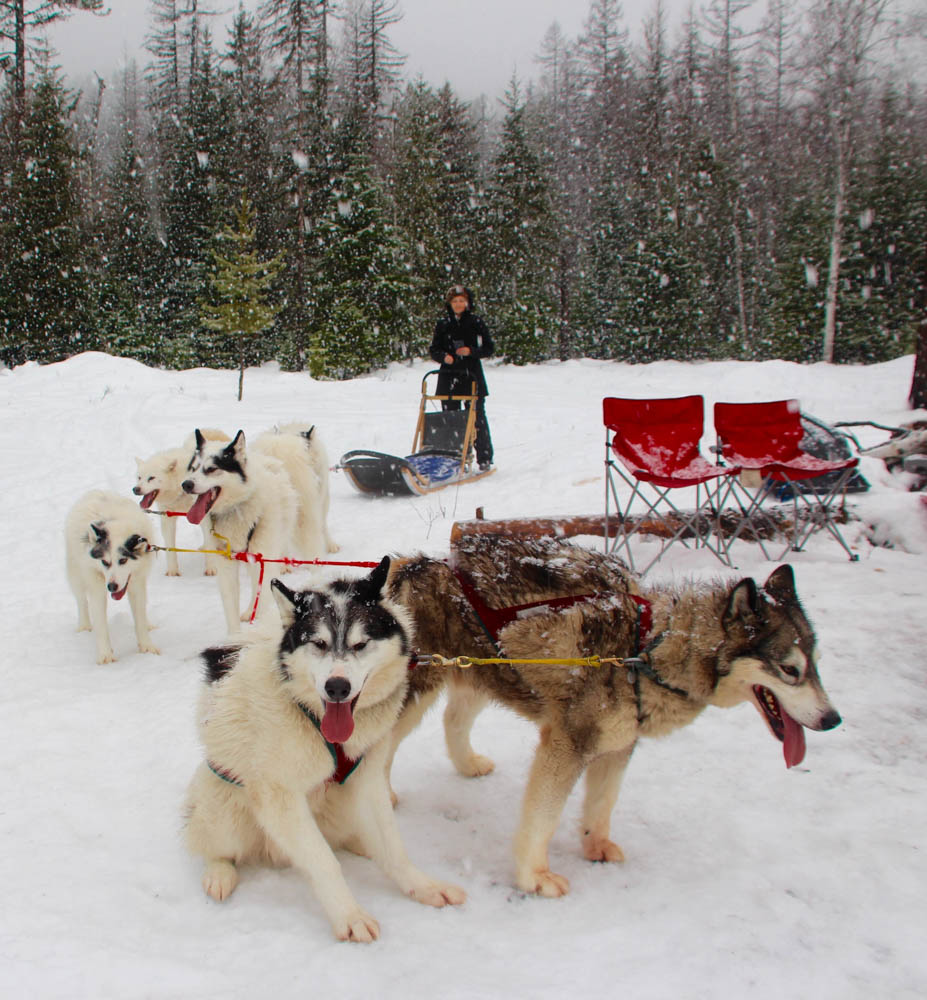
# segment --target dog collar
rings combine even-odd
[[[318,731],[335,763],[335,772],[327,779],[328,783],[343,784],[363,760],[363,756],[354,759],[347,756],[341,743],[330,743],[322,733],[320,723],[314,713],[301,702],[297,702],[298,707]]]
[[[321,732],[321,727],[319,721],[311,710],[301,703],[297,702],[298,707],[317,729],[332,757],[335,767],[334,773],[326,779],[326,783],[344,784],[347,779],[363,760],[363,756],[356,759],[349,758],[345,753],[342,744],[329,742]],[[237,787],[244,787],[244,782],[230,770],[222,767],[207,759],[206,764],[212,772],[222,780]]]

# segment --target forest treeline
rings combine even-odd
[[[348,377],[425,352],[448,284],[469,285],[494,332],[499,354],[516,363],[583,356],[631,361],[714,358],[877,361],[911,351],[927,284],[927,101],[923,88],[899,71],[899,46],[927,48],[894,0],[767,0],[712,0],[672,30],[659,0],[632,45],[618,0],[591,0],[582,34],[570,39],[554,24],[538,42],[538,77],[527,87],[514,76],[503,100],[464,102],[446,82],[402,81],[403,58],[389,38],[402,13],[397,0],[265,0],[241,5],[232,23],[215,38],[209,0],[150,0],[147,63],[73,93],[41,43],[43,26],[59,17],[103,17],[101,0],[0,0],[0,66],[4,71],[0,126],[0,359],[7,364],[58,360],[84,350],[101,350],[168,367],[236,365],[242,343],[249,364],[269,359],[325,377]],[[252,213],[248,260],[268,265],[259,296],[269,320],[263,332],[238,335],[203,322],[218,306],[214,268],[245,198]]]

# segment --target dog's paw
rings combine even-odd
[[[459,905],[466,901],[466,892],[460,887],[453,884],[434,880],[415,887],[408,894],[417,902],[439,908],[449,905]]]
[[[109,649],[108,651],[105,651],[99,655],[97,660],[98,664],[107,664],[116,662],[116,657],[113,650]]]
[[[470,753],[463,762],[463,767],[459,768],[460,773],[467,777],[480,777],[488,775],[494,771],[495,765],[493,760],[481,754],[475,753]]]
[[[519,876],[517,883],[520,890],[549,898],[558,898],[568,894],[570,889],[569,879],[547,869],[532,872],[525,876]]]
[[[154,644],[150,642],[139,644],[139,652],[160,655],[161,651]]]
[[[591,834],[583,834],[583,854],[587,860],[595,862],[609,862],[620,863],[626,859],[620,846],[607,838]]]
[[[181,573],[179,569],[167,569],[164,576],[173,577],[180,577]]]
[[[83,624],[85,623],[79,623],[77,627],[77,632],[87,632],[92,631],[92,625],[89,623]]]
[[[378,922],[364,910],[358,908],[345,919],[334,925],[335,934],[338,940],[365,943],[373,942],[379,938],[380,930]]]
[[[335,553],[340,551],[341,546],[333,541],[329,541],[327,545],[327,551],[330,553]]]
[[[208,566],[205,567],[203,575],[209,577],[213,577],[217,575],[217,573],[215,569]]]
[[[236,887],[239,878],[237,869],[233,863],[224,859],[211,862],[203,873],[202,884],[205,892],[212,898],[220,902],[227,898]]]

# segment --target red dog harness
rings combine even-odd
[[[461,570],[453,569],[454,573],[479,623],[496,648],[499,649],[498,634],[507,625],[539,609],[559,610],[597,599],[612,596],[604,593],[596,593],[548,599],[497,609],[490,608],[483,600],[473,583]],[[636,653],[640,652],[648,642],[652,628],[652,606],[650,601],[637,595],[627,594],[637,604],[636,637]]]

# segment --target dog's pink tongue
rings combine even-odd
[[[196,500],[186,515],[189,522],[197,525],[200,524],[207,514],[214,501],[214,489],[210,489],[204,493],[197,495]]]
[[[788,715],[780,706],[780,710],[784,727],[783,752],[786,764],[788,768],[798,765],[803,761],[806,750],[805,736],[803,727]]]
[[[110,595],[112,599],[118,601],[122,599],[126,592],[128,584],[128,580],[121,590],[112,592]]]
[[[140,506],[144,509],[149,509],[152,505],[157,495],[158,490],[154,490],[144,495],[140,502]]]
[[[320,726],[323,737],[330,743],[345,743],[351,736],[354,729],[352,706],[350,700],[340,702],[325,702],[325,712]]]

